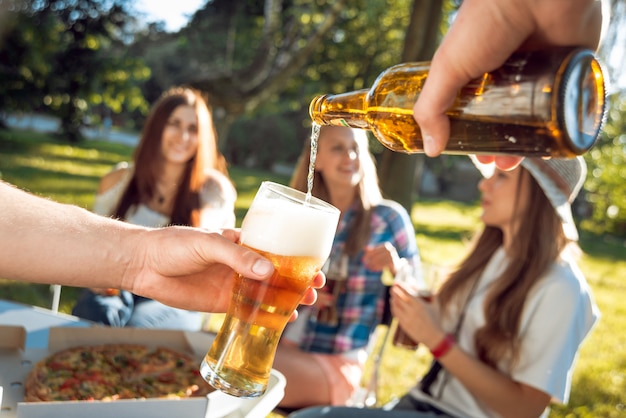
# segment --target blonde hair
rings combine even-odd
[[[520,324],[525,302],[532,288],[547,270],[551,264],[567,246],[577,246],[567,239],[562,228],[560,219],[541,188],[523,166],[518,185],[518,191],[522,181],[530,182],[529,201],[525,212],[513,214],[523,220],[522,226],[518,228],[507,255],[509,262],[505,270],[489,289],[484,305],[485,325],[477,331],[474,341],[477,354],[481,361],[496,368],[507,355],[511,356],[511,367],[517,361],[520,348]],[[464,304],[469,292],[494,253],[503,244],[503,235],[501,229],[487,226],[474,237],[470,251],[456,270],[452,272],[439,290],[438,299],[444,313],[452,302]]]
[[[319,141],[323,141],[326,132],[332,129],[346,129],[351,131],[358,145],[358,155],[360,162],[360,169],[361,179],[357,187],[357,202],[356,215],[350,228],[344,251],[351,256],[358,253],[367,243],[371,234],[371,213],[374,207],[379,204],[382,199],[382,194],[379,187],[375,161],[369,150],[368,138],[365,130],[333,126],[324,126],[320,128]],[[311,144],[310,137],[305,143],[290,182],[290,187],[306,192],[308,187],[307,180],[310,162]],[[330,201],[330,195],[322,174],[318,171],[314,171],[312,195],[326,201]]]

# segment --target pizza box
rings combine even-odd
[[[45,418],[57,416],[67,418],[79,417],[100,418],[136,418],[145,416],[169,418],[177,416],[211,418],[265,418],[278,404],[284,395],[285,377],[277,371],[272,370],[267,391],[263,396],[255,399],[243,399],[231,396],[216,390],[205,397],[179,400],[161,399],[149,399],[121,400],[113,402],[87,401],[53,402],[40,402],[30,403],[22,402],[24,394],[23,383],[34,364],[48,355],[63,349],[80,345],[95,345],[107,343],[138,343],[153,346],[163,346],[188,353],[198,360],[198,365],[212,342],[214,335],[201,332],[190,332],[171,330],[154,330],[150,329],[93,327],[87,328],[50,328],[48,348],[24,348],[26,335],[24,328],[17,326],[0,326],[0,418]]]

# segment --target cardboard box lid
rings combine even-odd
[[[15,349],[24,350],[25,346],[26,336],[26,331],[24,327],[20,326],[0,325],[0,349]]]
[[[55,416],[101,418],[136,418],[144,416],[170,418],[175,416],[225,418],[253,418],[267,416],[277,405],[284,395],[285,377],[273,369],[267,391],[262,397],[254,399],[242,399],[233,397],[218,391],[212,392],[205,398],[196,398],[179,400],[159,399],[142,399],[111,402],[62,402],[28,403],[20,402],[23,398],[23,388],[19,383],[25,379],[33,364],[53,352],[78,345],[95,345],[105,343],[141,343],[151,345],[161,345],[187,352],[200,359],[211,345],[214,335],[201,332],[194,332],[125,328],[50,328],[50,350],[36,348],[24,350],[25,329],[19,327],[0,326],[0,339],[10,347],[0,350],[0,387],[4,386],[4,398],[0,412],[0,418],[41,418]]]
[[[55,313],[47,309],[43,308],[5,300],[0,300],[0,323],[5,325],[20,326],[25,328],[26,332],[26,340],[25,347],[30,348],[46,348],[49,339],[48,330],[53,327],[91,327],[93,323],[74,316],[61,313]]]

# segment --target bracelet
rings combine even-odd
[[[446,334],[443,340],[433,349],[430,351],[435,359],[439,359],[450,351],[450,349],[454,346],[456,342],[454,336],[451,334]]]

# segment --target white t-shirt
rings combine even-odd
[[[562,255],[549,269],[528,295],[521,320],[521,346],[519,360],[510,373],[511,378],[547,393],[557,402],[568,402],[572,374],[579,347],[599,317],[599,312],[584,276],[572,259]],[[442,369],[431,388],[432,398],[425,394],[416,386],[409,391],[416,399],[422,399],[457,417],[498,417],[498,415],[477,401],[456,378]],[[464,320],[457,337],[457,345],[468,354],[476,356],[473,342],[474,334],[485,322],[483,306],[488,287],[506,267],[507,261],[505,251],[501,248],[495,252],[484,271],[468,304]],[[442,324],[446,332],[454,332],[459,312],[452,312]],[[508,370],[508,362],[504,361],[499,365],[500,370]]]
[[[202,208],[200,215],[200,226],[207,229],[231,228],[235,226],[234,206],[236,199],[236,191],[225,175],[213,170],[209,174],[200,194]],[[120,163],[114,168],[119,169],[124,168],[125,172],[120,181],[103,193],[97,194],[94,201],[93,212],[104,216],[111,216],[133,175],[133,166],[126,163]],[[148,227],[164,227],[170,223],[170,217],[153,210],[144,204],[138,204],[128,210],[125,221],[131,224]]]

